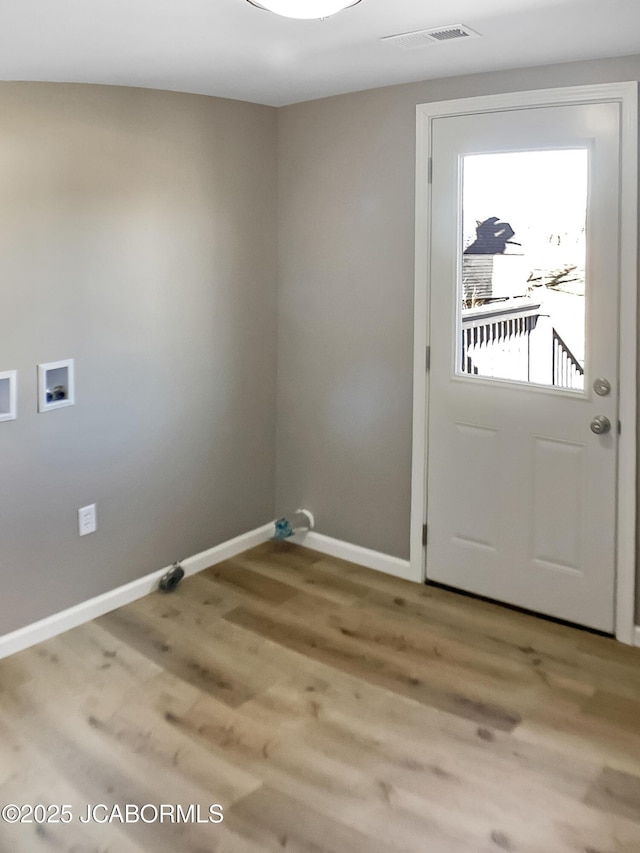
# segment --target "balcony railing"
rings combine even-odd
[[[485,307],[464,312],[462,318],[462,373],[478,376],[479,370],[476,362],[483,362],[483,375],[495,375],[501,378],[527,381],[531,381],[531,334],[535,330],[540,316],[540,304],[510,301],[499,306]]]
[[[527,300],[510,300],[506,302],[464,311],[462,316],[461,353],[461,373],[469,375],[479,375],[517,381],[531,381],[556,387],[577,390],[583,387],[583,367],[555,328],[551,328],[552,355],[549,363],[548,349],[543,348],[545,339],[548,348],[548,325],[541,326],[540,319],[549,316],[541,313],[541,305]]]
[[[582,389],[584,385],[584,370],[583,368],[555,328],[552,331],[552,380],[554,386],[571,389]]]

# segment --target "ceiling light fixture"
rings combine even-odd
[[[355,5],[362,0],[259,0],[246,0],[252,5],[286,17],[300,19],[322,19]]]

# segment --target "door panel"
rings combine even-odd
[[[431,351],[428,432],[428,513],[427,578],[604,631],[613,631],[614,615],[617,421],[619,150],[619,106],[614,102],[483,113],[434,119],[432,141],[431,292],[429,320]],[[596,436],[589,425],[600,414],[614,426],[610,432]],[[603,376],[612,384],[607,396],[594,394],[593,381]]]
[[[497,430],[469,424],[455,423],[453,436],[454,452],[458,462],[456,494],[458,495],[454,532],[454,536],[458,541],[487,548],[496,548],[498,539],[498,523],[499,519],[495,502],[486,499],[487,484],[492,482],[494,472],[499,464],[499,434]]]
[[[582,566],[581,531],[583,527],[583,474],[586,470],[585,449],[582,445],[547,438],[533,437],[532,520],[532,559],[538,563],[545,563],[551,567],[580,572]]]

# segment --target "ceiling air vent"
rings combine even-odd
[[[480,34],[461,24],[456,24],[448,26],[434,29],[429,29],[407,33],[385,37],[381,39],[384,42],[395,45],[402,49],[409,50],[418,48],[430,43],[480,37]]]

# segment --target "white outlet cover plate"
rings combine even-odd
[[[96,507],[95,503],[78,509],[79,536],[83,536],[95,532],[97,528]]]

